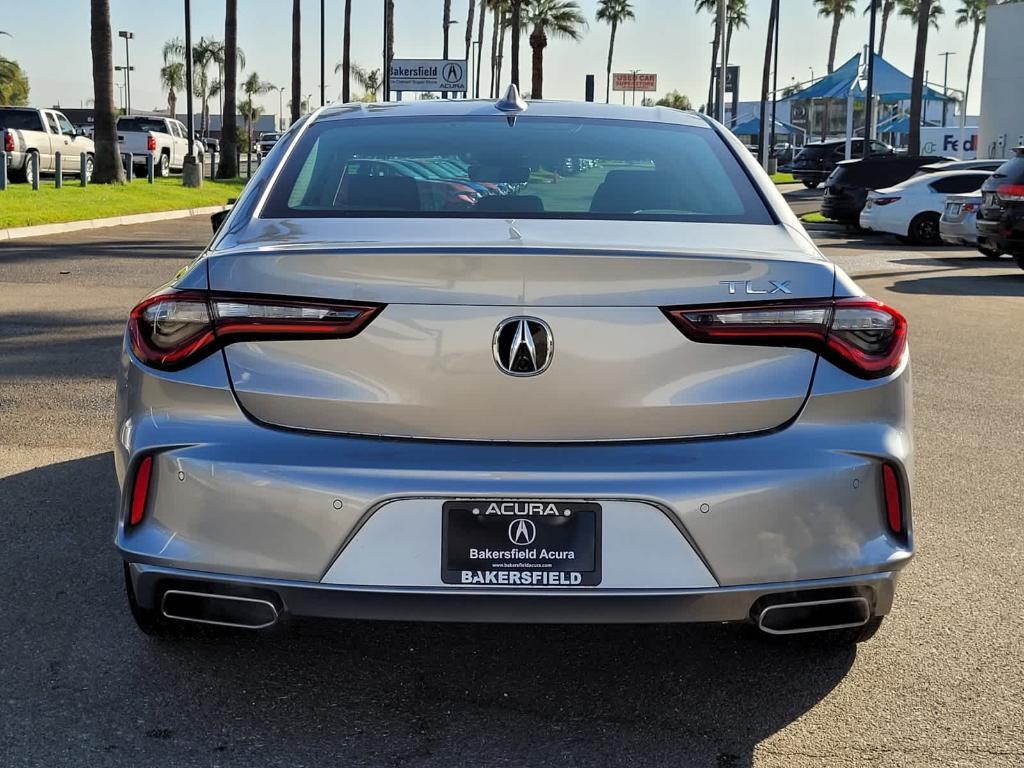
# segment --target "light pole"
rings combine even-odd
[[[808,67],[808,68],[810,72],[810,84],[813,84],[815,79],[813,67]]]
[[[312,103],[313,93],[306,95],[306,112],[308,113],[312,112]]]
[[[287,89],[284,87],[278,87],[279,95],[278,127],[280,131],[284,131],[283,103],[283,91]]]
[[[944,97],[942,111],[942,124],[945,128],[947,124],[948,92],[948,70],[949,58],[951,55],[955,55],[955,52],[947,51],[937,55],[944,57],[944,69],[943,92]]]
[[[134,67],[130,67],[117,65],[115,67],[115,71],[122,72],[124,73],[124,78],[125,82],[123,88],[125,94],[130,94],[129,87],[129,71],[134,70]],[[130,114],[130,95],[127,101],[127,103],[122,102],[122,105],[125,109],[125,114]],[[123,86],[117,86],[120,88]]]
[[[320,106],[325,106],[325,0],[321,0],[320,5]]]
[[[458,24],[459,20],[450,19],[442,23],[444,38],[443,54],[442,59],[447,60],[449,56],[449,27]],[[443,100],[449,98],[449,91],[442,91],[441,96]],[[455,94],[453,92],[452,97],[454,98]]]
[[[867,80],[865,96],[865,122],[863,148],[863,157],[867,158],[870,154],[870,140],[874,138],[873,133],[874,63],[876,32],[876,27],[878,4],[873,2],[870,6],[869,39],[868,51]]]
[[[126,30],[120,30],[117,35],[125,40],[125,46],[126,62],[125,66],[126,90],[126,108],[128,113],[131,114],[130,85],[130,77],[128,73],[133,69],[130,65],[129,44],[129,40],[134,39],[134,33]]]

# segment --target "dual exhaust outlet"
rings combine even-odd
[[[163,593],[160,608],[161,614],[169,619],[228,628],[263,629],[273,626],[279,620],[279,613],[276,605],[268,599],[209,593],[177,589],[170,589]]]
[[[807,600],[799,600],[799,595],[788,595],[785,602],[770,602],[753,613],[757,628],[769,635],[789,635],[855,628],[865,625],[872,617],[871,607],[867,598],[859,595]]]

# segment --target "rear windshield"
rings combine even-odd
[[[124,117],[117,120],[117,130],[129,132],[148,132],[167,133],[168,131],[166,122],[162,120],[142,117]]]
[[[837,166],[830,180],[837,184],[866,187],[876,189],[894,185],[912,177],[919,166],[928,160],[916,160],[904,158],[898,158],[890,160],[865,162],[859,161],[848,164],[842,163]]]
[[[42,131],[43,128],[39,113],[32,110],[4,109],[0,108],[0,127],[15,130],[25,130]]]
[[[836,144],[828,145],[808,145],[801,149],[797,156],[798,159],[806,159],[819,157],[831,154],[840,145]]]
[[[261,140],[275,140],[273,141],[279,140],[280,134],[274,133],[262,134]]]
[[[1008,182],[1017,184],[1024,183],[1024,156],[1015,156],[1004,163],[999,167],[993,175],[993,178],[1001,182]]]
[[[512,122],[503,116],[326,120],[312,125],[296,144],[272,190],[263,217],[479,217],[560,218],[768,223],[773,220],[746,173],[720,137],[708,128],[640,122],[523,116]]]

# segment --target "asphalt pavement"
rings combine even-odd
[[[874,640],[856,649],[836,650],[814,640],[774,645],[732,626],[500,626],[335,622],[298,624],[267,633],[183,642],[152,641],[135,630],[123,598],[120,565],[111,543],[116,491],[111,459],[113,384],[123,323],[130,306],[193,258],[210,234],[206,220],[181,220],[0,244],[0,676],[0,766],[619,766],[708,766],[715,768],[830,766],[966,766],[1018,768],[1024,764],[1024,535],[1024,488],[1020,460],[1024,429],[1023,272],[1008,261],[990,262],[965,249],[909,250],[885,239],[814,233],[822,247],[871,293],[909,316],[914,364],[917,457],[913,503],[919,552],[899,584],[894,611]]]

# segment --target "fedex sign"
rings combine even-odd
[[[921,126],[921,154],[954,157],[960,159],[972,159],[976,158],[978,131],[977,126],[966,126],[962,130],[958,127],[933,127]],[[961,148],[961,135],[963,145]]]

